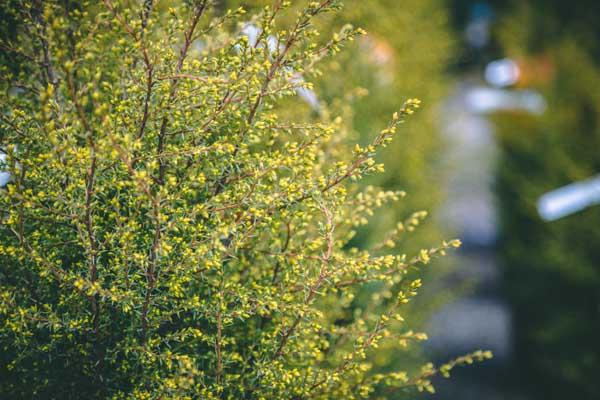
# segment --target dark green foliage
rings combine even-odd
[[[596,399],[600,393],[600,383],[596,377],[600,367],[598,336],[600,329],[600,207],[594,207],[554,222],[545,222],[537,215],[536,200],[544,193],[575,181],[587,179],[600,172],[600,70],[590,55],[591,51],[580,46],[563,30],[561,42],[539,41],[538,31],[545,32],[546,26],[540,26],[542,8],[531,8],[528,12],[533,18],[516,17],[524,31],[535,30],[534,36],[513,37],[508,29],[503,33],[509,56],[515,54],[524,57],[541,54],[553,67],[553,79],[536,84],[549,103],[547,111],[540,117],[513,114],[496,117],[502,150],[498,183],[502,228],[501,250],[505,264],[506,288],[515,316],[516,340],[514,376],[520,388],[526,388],[532,399]],[[539,51],[543,44],[543,54],[527,49],[528,42]]]

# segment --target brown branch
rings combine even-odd
[[[26,53],[22,50],[11,46],[8,42],[4,42],[4,38],[0,38],[0,50],[3,50],[7,54],[13,54],[20,57],[24,58],[24,59],[40,66],[43,66],[43,63],[41,62],[33,56]]]
[[[146,269],[145,274],[147,285],[142,306],[140,319],[141,323],[140,342],[144,346],[147,340],[148,318],[147,319],[150,304],[152,291],[154,290],[156,283],[155,275],[158,259],[158,253],[161,237],[160,233],[161,226],[160,222],[159,199],[154,196],[148,184],[144,181],[136,179],[136,182],[142,191],[147,195],[151,202],[153,219],[155,228],[152,246],[150,252],[150,266]],[[112,143],[119,156],[126,167],[131,176],[135,177],[135,170],[131,161],[121,146],[116,142],[115,138],[111,135]]]
[[[49,44],[46,38],[46,22],[43,17],[43,0],[35,0],[32,5],[31,14],[32,21],[34,22],[39,38],[42,51],[42,58],[43,60],[41,64],[44,70],[46,78],[48,83],[54,86],[58,86],[58,79],[52,61]]]
[[[150,266],[146,269],[145,274],[147,285],[142,306],[140,319],[141,323],[140,342],[144,346],[147,340],[148,320],[148,314],[151,300],[151,296],[156,284],[155,274],[158,260],[158,253],[161,237],[160,233],[161,226],[160,222],[159,199],[153,195],[149,185],[145,181],[133,178],[141,191],[150,199],[152,210],[152,216],[155,228],[154,233],[152,246],[150,252]],[[135,170],[131,161],[123,148],[118,143],[115,137],[111,135],[110,138],[114,147],[123,163],[132,177],[135,177]]]
[[[286,252],[290,242],[291,236],[291,229],[290,222],[286,222],[286,238],[281,250],[281,254]],[[277,279],[279,271],[281,266],[281,262],[278,260],[276,263],[273,273],[272,281],[271,284],[274,285]]]
[[[1,120],[5,123],[11,128],[13,132],[17,133],[20,136],[24,138],[26,137],[26,134],[18,127],[14,121],[12,121],[2,114],[0,114],[0,120]]]
[[[76,84],[73,78],[73,74],[67,70],[67,85],[71,98],[76,110],[78,117],[86,132],[86,139],[90,154],[90,164],[86,172],[85,183],[84,223],[89,244],[90,255],[89,268],[90,281],[94,284],[98,279],[98,254],[99,250],[97,240],[94,233],[92,204],[96,176],[97,162],[96,145],[94,137],[94,132],[91,125],[86,117],[85,112],[79,100]],[[101,307],[98,294],[94,294],[90,299],[93,318],[92,321],[94,334],[97,342],[100,340],[100,319]],[[103,365],[103,356],[99,347],[96,348],[98,360],[96,373],[101,381],[101,372]]]
[[[154,65],[150,62],[150,58],[145,41],[145,30],[153,5],[153,0],[145,0],[143,8],[141,12],[142,28],[140,35],[136,34],[134,30],[120,14],[119,14],[110,0],[103,0],[105,5],[113,15],[116,20],[120,23],[128,34],[132,37],[134,41],[140,41],[143,59],[146,70],[146,90],[144,102],[142,118],[137,136],[139,140],[144,134],[149,116],[149,105],[154,84],[153,77]]]
[[[142,12],[142,30],[140,35],[140,39],[143,58],[146,71],[146,90],[142,120],[138,134],[138,138],[143,137],[149,115],[149,105],[152,93],[153,85],[153,75],[154,67],[150,60],[150,59],[145,39],[146,37],[145,32],[148,21],[153,5],[153,0],[145,0]]]
[[[151,196],[153,211],[153,218],[155,222],[154,236],[150,253],[150,264],[146,272],[147,287],[142,306],[141,317],[141,342],[144,346],[147,340],[148,322],[148,314],[151,301],[151,296],[156,284],[156,273],[158,265],[158,253],[160,249],[161,231],[161,219],[158,199]],[[192,37],[200,18],[208,5],[206,0],[196,6],[190,25],[184,34],[184,43],[181,49],[176,68],[176,74],[180,73],[192,41]],[[159,173],[156,182],[161,186],[164,182],[164,177],[166,170],[166,165],[162,156],[165,144],[165,139],[168,121],[167,115],[164,115],[162,120],[158,137],[157,152],[159,159]],[[168,105],[172,102],[176,94],[178,79],[172,80],[168,101]]]
[[[137,41],[138,37],[133,29],[122,16],[116,10],[114,6],[110,0],[102,0],[105,5],[117,20],[124,28],[127,33],[135,40]]]
[[[216,110],[210,113],[210,116],[206,122],[201,125],[200,131],[204,130],[221,114],[230,103],[232,103],[237,93],[234,91],[232,92],[228,89],[225,93],[218,106]],[[271,24],[282,7],[282,0],[277,0],[270,17],[265,25],[269,25]],[[259,34],[259,35],[254,45],[255,50],[264,36],[265,29],[262,29]],[[247,65],[243,64],[238,72],[239,76],[245,69]],[[202,107],[204,105],[197,105],[196,108]],[[221,83],[228,83],[228,81],[224,81]]]
[[[204,0],[199,3],[195,8],[190,25],[184,36],[184,40],[177,63],[175,75],[179,75],[182,71],[184,62],[188,54],[189,48],[192,42],[194,32],[202,15],[207,7],[208,1]],[[165,114],[162,119],[158,137],[157,154],[162,154],[165,144],[165,139],[168,122],[168,116]],[[164,159],[160,156],[159,161],[159,171],[157,181],[161,185],[164,181],[164,177],[166,170],[166,164]],[[176,94],[179,78],[172,79],[171,87],[167,104],[168,109]]]
[[[278,71],[283,65],[287,54],[297,41],[300,31],[314,15],[318,14],[322,9],[330,4],[334,0],[324,0],[318,8],[309,13],[307,12],[302,18],[298,18],[294,26],[290,32],[282,49],[271,64],[265,80],[261,86],[258,96],[252,105],[248,116],[246,120],[246,125],[240,136],[240,142],[243,141],[253,122],[257,114],[260,105],[267,94],[269,86]],[[224,189],[227,178],[225,172],[217,182],[213,196],[217,195]],[[278,1],[269,23],[270,24],[281,7],[282,3]],[[240,145],[236,145],[232,154],[234,158],[240,149]],[[264,30],[263,28],[254,46],[258,46],[260,40],[263,34]]]
[[[146,277],[147,285],[141,312],[141,332],[140,341],[144,347],[147,341],[148,321],[148,315],[152,293],[156,285],[156,273],[158,261],[158,253],[160,245],[161,234],[160,215],[157,202],[153,200],[153,217],[155,220],[155,227],[153,241],[150,253],[150,265],[146,271]]]
[[[144,3],[141,13],[142,29],[145,29],[147,25],[153,5],[153,0],[145,0]]]
[[[194,80],[202,82],[209,82],[209,81],[218,83],[225,84],[229,83],[229,80],[206,77],[183,73],[179,73],[173,75],[160,77],[156,79],[160,81],[165,80],[174,80],[187,79]]]
[[[221,345],[222,347],[222,324],[221,305],[222,299],[221,297],[218,305],[217,316],[217,336],[215,342],[215,350],[217,358],[216,373],[216,380],[218,386],[221,380],[221,376],[223,371],[222,362]],[[224,294],[222,293],[219,295],[221,296]]]
[[[321,208],[325,215],[326,219],[327,229],[325,234],[325,238],[327,246],[325,253],[320,257],[321,261],[321,266],[317,280],[310,286],[308,294],[305,299],[304,304],[309,305],[311,304],[322,285],[329,276],[330,273],[329,266],[333,253],[334,245],[334,235],[335,227],[332,213],[323,205]],[[283,354],[283,350],[289,339],[298,326],[301,321],[301,316],[297,316],[291,326],[286,329],[282,329],[283,333],[272,359],[277,359]]]
[[[149,105],[153,87],[153,65],[150,64],[149,60],[146,56],[144,57],[146,68],[146,92],[145,96],[142,120],[140,124],[140,128],[137,137],[139,139],[143,137],[146,127],[149,116]]]
[[[355,358],[360,351],[364,351],[368,349],[371,345],[376,336],[380,334],[385,327],[385,323],[381,317],[380,317],[372,331],[368,333],[366,339],[359,348],[355,348],[350,354],[352,355],[346,359],[339,365],[335,369],[331,375],[344,373],[348,367]],[[326,376],[320,380],[312,384],[309,388],[309,392],[314,390],[328,381],[328,377]],[[323,388],[318,393],[322,393]]]

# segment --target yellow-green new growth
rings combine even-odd
[[[379,192],[373,187],[360,192],[354,181],[383,170],[373,157],[391,141],[399,124],[419,106],[418,100],[409,100],[369,145],[351,151],[341,144],[347,131],[343,121],[324,107],[318,121],[285,119],[287,106],[302,107],[294,96],[296,87],[307,83],[290,80],[290,70],[302,75],[361,31],[349,28],[329,41],[319,42],[313,20],[339,7],[337,0],[309,1],[290,26],[278,27],[277,20],[290,4],[280,2],[249,19],[261,29],[255,44],[241,33],[243,9],[220,13],[207,1],[146,3],[138,8],[117,0],[104,0],[101,4],[23,1],[5,10],[24,19],[13,40],[1,43],[11,54],[11,63],[3,64],[0,134],[13,180],[0,194],[0,309],[1,397],[184,399],[365,398],[379,389],[429,388],[428,378],[437,371],[431,366],[416,374],[404,370],[379,375],[370,361],[385,341],[402,341],[406,347],[427,337],[406,327],[398,310],[417,294],[421,281],[406,275],[458,243],[454,241],[410,255],[390,253],[402,231],[414,229],[426,215],[416,212],[385,240],[385,245],[368,251],[350,246],[356,225],[364,224],[377,206],[402,198],[403,192]],[[355,308],[356,295],[365,284],[379,288],[369,302]],[[440,372],[471,359],[458,359]],[[273,37],[282,45],[271,51]]]

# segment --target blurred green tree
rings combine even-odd
[[[597,20],[599,3],[595,1],[568,3],[560,1],[513,2],[498,30],[498,38],[508,56],[521,61],[528,79],[527,85],[538,89],[548,101],[547,111],[539,117],[514,113],[496,116],[502,155],[497,186],[502,226],[500,250],[504,259],[507,292],[514,308],[516,327],[516,344],[514,372],[522,388],[526,388],[533,399],[597,399],[600,394],[600,384],[597,379],[600,362],[597,340],[600,329],[599,307],[600,299],[600,208],[595,207],[554,222],[543,222],[537,214],[536,201],[544,193],[561,186],[596,175],[600,170],[600,75],[597,39],[600,32]]]

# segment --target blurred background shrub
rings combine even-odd
[[[506,294],[513,307],[516,329],[515,336],[514,383],[526,389],[531,399],[595,399],[600,393],[600,384],[596,377],[600,367],[597,339],[600,328],[599,308],[600,300],[600,207],[594,207],[552,222],[544,222],[537,213],[536,203],[541,195],[556,188],[597,175],[600,170],[600,58],[598,42],[600,7],[597,1],[520,1],[511,3],[505,17],[498,24],[498,42],[506,56],[520,61],[525,69],[522,84],[540,91],[549,106],[541,116],[506,113],[495,117],[502,154],[498,172],[497,190],[502,234],[498,248],[504,261]]]

